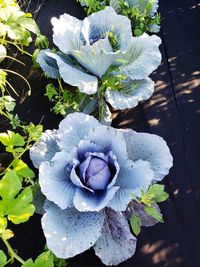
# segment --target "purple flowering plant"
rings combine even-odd
[[[103,263],[107,265],[116,265],[129,258],[134,254],[136,246],[136,237],[131,231],[128,221],[133,213],[139,218],[142,225],[152,225],[152,219],[147,218],[149,210],[147,204],[146,211],[141,209],[145,197],[150,187],[153,193],[153,184],[162,180],[172,166],[172,157],[165,141],[160,136],[144,133],[138,133],[130,129],[122,130],[100,124],[94,117],[81,113],[76,112],[68,115],[65,119],[60,122],[58,130],[48,130],[44,132],[39,142],[32,147],[30,155],[35,167],[39,168],[39,182],[42,192],[46,198],[42,220],[42,225],[48,248],[59,258],[70,258],[92,247]],[[158,212],[154,206],[154,211]]]

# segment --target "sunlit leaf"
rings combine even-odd
[[[6,255],[5,254],[1,249],[0,251],[0,266],[3,267],[6,265],[7,259]]]
[[[141,220],[139,216],[135,214],[133,214],[130,219],[130,224],[133,231],[133,232],[136,236],[139,235],[139,234],[141,230],[141,224],[142,226]]]
[[[28,165],[21,160],[18,160],[18,159],[14,161],[13,160],[12,167],[13,165],[13,169],[17,175],[21,178],[27,178],[31,179],[35,177],[35,175],[33,171],[28,167]]]
[[[37,259],[36,259],[34,263],[32,259],[27,260],[22,266],[23,267],[54,267],[53,258],[53,256],[50,251],[46,251],[48,252],[45,252],[39,255]]]
[[[0,182],[0,194],[1,198],[0,203],[0,215],[3,216],[8,216],[8,219],[14,223],[17,224],[24,222],[28,220],[30,216],[32,216],[35,210],[35,208],[31,203],[33,199],[32,193],[30,187],[26,187],[23,191],[22,189],[22,185],[19,178],[14,171],[10,170],[8,170]]]
[[[43,125],[35,125],[32,123],[26,127],[27,132],[28,130],[29,137],[31,140],[36,142],[41,137],[43,130]]]
[[[149,188],[148,193],[151,194],[155,201],[156,202],[162,202],[166,200],[169,196],[164,190],[164,185],[155,184],[153,185]]]
[[[13,147],[18,146],[23,146],[25,143],[24,139],[20,134],[12,132],[13,131],[9,131],[6,133],[0,133],[0,141],[3,145],[8,147],[9,146]]]
[[[0,217],[0,233],[1,235],[6,228],[7,226],[7,219],[4,217]]]
[[[158,221],[163,223],[164,222],[163,219],[162,214],[153,206],[145,206],[144,209],[145,212],[149,215],[156,219]]]

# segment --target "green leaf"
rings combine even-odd
[[[144,209],[145,212],[150,216],[154,218],[158,221],[162,223],[164,222],[163,219],[162,214],[153,206],[145,206]]]
[[[12,97],[8,95],[9,96],[4,96],[4,99],[5,103],[4,104],[7,111],[10,112],[14,110],[16,104],[15,103],[15,99],[12,98]]]
[[[3,251],[1,249],[0,251],[0,266],[3,267],[5,266],[7,261],[7,257]]]
[[[23,267],[34,267],[34,264],[32,259],[28,259],[22,266]]]
[[[7,227],[7,219],[4,217],[0,217],[0,234],[4,233],[3,232]]]
[[[48,248],[46,244],[44,250],[47,251],[48,251],[50,252],[53,257],[54,265],[54,267],[67,267],[69,263],[67,260],[68,259],[63,259],[57,258],[55,254],[51,251],[48,250]]]
[[[9,135],[6,133],[0,133],[0,142],[5,146],[9,146],[10,142]]]
[[[20,181],[20,179],[17,175],[13,170],[8,170],[0,182],[0,194],[1,198],[0,203],[0,214],[1,216],[5,216],[7,215],[9,220],[16,224],[23,223],[21,222],[26,222],[33,214],[35,210],[35,207],[31,203],[33,199],[32,190],[28,187],[26,187],[23,191],[22,189],[22,185]]]
[[[58,95],[57,88],[52,84],[47,84],[46,89],[46,94],[45,94],[48,98],[50,101],[51,101],[54,96]]]
[[[10,120],[10,123],[13,129],[15,129],[20,126],[20,122],[21,123],[17,114],[14,115],[11,113],[6,114],[8,115],[8,119]]]
[[[135,214],[133,214],[130,219],[130,224],[133,231],[136,236],[138,236],[141,230],[141,226],[142,224],[141,220],[139,216]]]
[[[41,137],[43,130],[43,125],[35,125],[32,123],[26,127],[27,132],[28,130],[29,137],[31,140],[36,142]]]
[[[33,171],[28,167],[28,165],[21,160],[17,160],[19,159],[12,161],[13,171],[21,178],[26,178],[31,179],[35,177],[35,175]]]
[[[151,188],[148,189],[148,193],[152,195],[152,196],[156,203],[157,202],[162,202],[166,200],[169,196],[164,190],[164,185],[156,184],[153,185],[149,187]]]
[[[60,259],[55,256],[54,257],[54,266],[57,267],[67,267],[69,263],[66,259]]]
[[[35,266],[33,267],[53,267],[54,263],[53,265],[53,257],[50,251],[46,252],[45,252],[38,256],[38,257],[35,261]]]
[[[39,49],[44,49],[48,48],[49,44],[48,38],[45,36],[40,34],[40,35],[37,36],[35,43],[36,47],[41,48]]]
[[[23,267],[54,267],[53,258],[53,256],[50,251],[46,251],[48,252],[45,252],[39,255],[37,259],[36,259],[34,263],[33,263],[32,259],[27,260],[22,266]]]
[[[40,51],[40,49],[35,49],[32,56],[32,60],[35,68],[40,68],[40,66],[37,62],[37,58]]]
[[[35,21],[34,20],[34,19],[24,16],[20,17],[18,21],[21,27],[23,27],[27,29],[27,30],[32,32],[36,34],[36,35],[40,34],[40,31]]]
[[[20,146],[24,146],[25,142],[23,137],[20,134],[12,132],[13,131],[8,131],[8,133],[0,133],[0,141],[4,146],[11,147]]]
[[[134,32],[135,36],[139,36],[142,35],[143,32],[139,29],[138,28],[134,30]]]

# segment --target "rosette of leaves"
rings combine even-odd
[[[31,158],[34,164],[39,170],[39,182],[42,193],[46,196],[47,200],[44,206],[45,212],[42,219],[42,225],[48,248],[59,258],[70,258],[92,247],[105,265],[116,265],[132,256],[135,252],[136,242],[136,237],[132,234],[128,223],[126,211],[132,201],[133,195],[142,200],[138,203],[150,204],[143,200],[150,185],[162,180],[172,166],[172,157],[165,141],[160,136],[144,133],[138,133],[130,129],[126,130],[119,130],[100,124],[94,117],[81,113],[76,112],[68,115],[60,124],[58,130],[48,130],[44,132],[39,142],[31,148]],[[145,219],[143,215],[140,216]]]
[[[52,19],[53,29],[53,40],[60,51],[52,51],[48,49],[40,51],[37,60],[40,66],[47,75],[52,78],[62,78],[64,82],[72,86],[78,87],[79,91],[90,96],[93,105],[93,109],[99,106],[99,119],[104,119],[110,112],[106,102],[116,109],[123,109],[135,107],[139,101],[146,100],[152,95],[154,88],[154,83],[148,76],[157,68],[161,60],[161,55],[158,48],[160,44],[160,38],[154,35],[152,36],[145,34],[139,37],[132,37],[131,22],[127,17],[121,15],[117,15],[112,7],[106,7],[105,10],[100,11],[89,16],[82,21],[67,14],[61,15],[59,19],[55,18]]]
[[[159,23],[160,25],[160,14],[157,12],[158,8],[158,0],[78,0],[85,9],[88,15],[92,13],[96,12],[105,8],[105,6],[109,6],[113,7],[118,14],[124,15],[130,18],[132,26],[133,31],[136,36],[138,36],[145,32],[155,33],[159,32],[160,28]]]

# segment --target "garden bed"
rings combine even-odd
[[[200,153],[199,130],[200,115],[199,111],[200,105],[200,92],[197,88],[199,80],[198,71],[199,53],[197,53],[198,45],[199,28],[197,24],[199,14],[197,1],[182,1],[160,1],[160,10],[162,18],[162,29],[159,35],[162,40],[161,51],[163,59],[161,66],[150,76],[156,83],[155,91],[152,97],[148,101],[141,103],[133,109],[125,111],[115,112],[112,126],[116,128],[130,128],[137,131],[147,132],[157,134],[163,137],[169,146],[174,159],[174,166],[164,181],[169,198],[166,202],[159,204],[166,223],[143,229],[138,239],[137,249],[134,256],[118,266],[127,267],[131,266],[156,267],[198,267],[200,263],[200,251],[199,247],[200,239],[200,200],[200,184],[199,180],[200,174],[199,163]],[[50,110],[52,106],[44,94],[47,81],[40,71],[33,68],[32,62],[23,55],[18,58],[26,63],[26,67],[12,64],[11,68],[24,74],[30,83],[32,88],[31,96],[28,96],[25,84],[19,79],[12,79],[12,84],[19,94],[16,111],[22,121],[38,124],[42,122],[44,130],[57,128],[62,116],[53,114]],[[10,241],[21,257],[25,259],[37,257],[43,250],[45,241],[40,222],[41,215],[33,215],[28,223],[14,226],[15,238]],[[46,35],[52,46],[52,28],[50,22],[51,17],[57,17],[65,12],[80,19],[84,18],[84,11],[76,1],[72,0],[65,1],[60,0],[56,1],[45,1],[35,13],[35,17],[42,34]],[[91,249],[77,256],[70,260],[69,267],[97,267],[104,266]],[[24,159],[29,166],[33,167],[27,152]],[[8,164],[10,157],[2,157],[3,164]],[[5,121],[1,125],[1,132],[8,128]],[[36,8],[33,3],[29,10],[34,13]],[[34,47],[29,46],[31,53]],[[5,65],[10,63],[7,59]],[[21,266],[14,263],[15,267]]]

